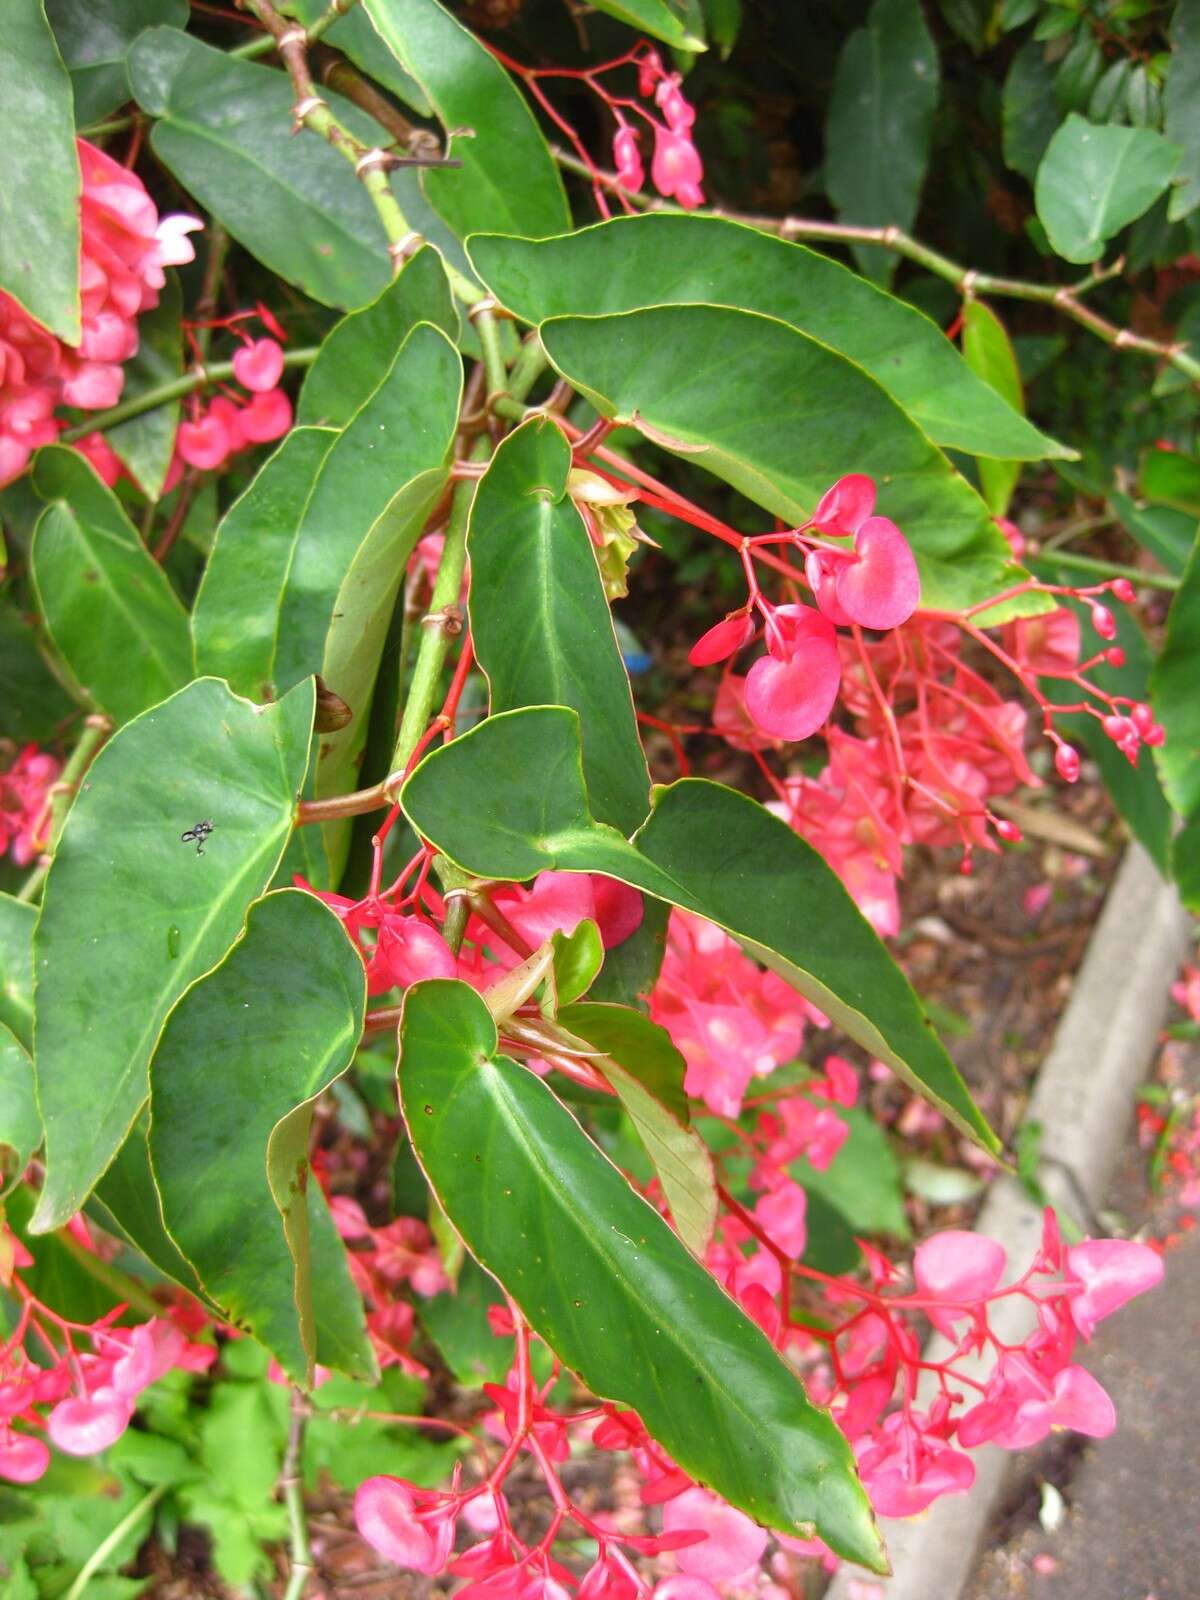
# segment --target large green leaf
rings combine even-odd
[[[39,454],[33,479],[40,494],[51,501],[37,525],[31,551],[31,567],[39,605],[48,632],[70,672],[89,698],[116,722],[122,724],[181,688],[191,678],[191,652],[187,615],[160,566],[151,557],[117,499],[78,452],[53,445]]]
[[[437,251],[423,246],[372,303],[342,318],[325,338],[313,364],[305,376],[296,407],[296,423],[343,428],[386,375],[406,336],[422,320],[440,328],[454,342],[459,337],[459,319]]]
[[[1035,191],[1038,216],[1056,253],[1071,262],[1086,263],[1099,259],[1108,240],[1146,211],[1165,190],[1180,159],[1181,149],[1150,129],[1093,124],[1073,112],[1054,134],[1038,168]]]
[[[40,0],[9,0],[4,9],[4,37],[0,57],[0,290],[12,295],[32,316],[69,345],[79,344],[81,326],[79,270],[81,177],[75,142],[71,84]]]
[[[688,457],[779,516],[799,522],[811,514],[820,496],[845,472],[867,472],[879,484],[879,509],[902,528],[918,558],[925,607],[954,609],[984,600],[1012,581],[1011,551],[980,498],[879,384],[862,369],[810,337],[773,318],[717,307],[685,305],[654,308],[617,316],[551,319],[540,332],[551,362],[607,416],[648,426],[688,448]]]
[[[430,170],[423,175],[425,193],[458,236],[486,228],[536,236],[561,232],[571,223],[560,175],[527,103],[500,62],[436,0],[362,0],[366,13],[403,68],[421,85],[450,137],[448,153],[463,164],[460,170]]]
[[[99,753],[68,817],[46,884],[35,941],[35,1068],[47,1142],[47,1174],[35,1222],[41,1232],[64,1224],[79,1207],[122,1145],[146,1098],[148,1064],[167,1014],[187,987],[216,964],[240,932],[248,905],[265,889],[284,850],[307,765],[314,701],[311,681],[272,705],[260,708],[232,694],[223,682],[202,678],[128,724]],[[203,848],[180,837],[202,819],[214,826]]]
[[[1176,835],[1172,843],[1171,866],[1182,902],[1193,912],[1200,912],[1200,812],[1196,812]]]
[[[125,381],[121,397],[128,402],[179,378],[183,371],[183,343],[181,325],[182,298],[178,275],[169,271],[157,306],[139,319],[137,353],[125,365]],[[106,437],[146,495],[154,500],[160,497],[172,460],[182,405],[179,400],[159,405],[108,430]]]
[[[0,1022],[0,1200],[19,1179],[42,1138],[41,1124],[37,1108],[32,1066],[27,1051],[13,1032]]]
[[[305,675],[320,670],[340,590],[365,539],[401,489],[420,474],[445,463],[458,416],[462,361],[443,333],[423,323],[408,336],[378,384],[338,435],[315,429],[295,429],[223,520],[196,604],[193,621],[198,670],[222,673],[238,691],[259,695],[281,692]]]
[[[1151,677],[1152,699],[1156,717],[1166,731],[1166,742],[1154,752],[1164,790],[1176,811],[1187,819],[1200,812],[1200,600],[1200,541],[1198,537],[1168,616],[1166,640]]]
[[[142,109],[157,119],[150,135],[154,152],[192,196],[269,268],[325,305],[348,308],[361,305],[378,294],[390,277],[384,232],[369,197],[340,155],[312,132],[291,136],[293,95],[285,74],[231,57],[176,29],[159,27],[141,34],[129,55],[132,90]],[[373,120],[329,90],[324,93],[339,119],[368,144],[377,143],[379,129]]]
[[[875,0],[864,27],[850,34],[841,53],[829,101],[825,133],[825,186],[843,222],[871,226],[894,225],[907,230],[913,225],[927,164],[939,88],[938,53],[923,18],[920,0]],[[865,273],[886,283],[893,274],[896,257],[884,249],[859,246],[854,251]]]
[[[838,1554],[880,1570],[884,1555],[848,1446],[826,1414],[810,1405],[797,1376],[659,1217],[625,1182],[542,1081],[497,1053],[496,1028],[482,997],[461,981],[416,983],[407,991],[401,1027],[399,1079],[403,1110],[415,1150],[441,1202],[472,1253],[513,1296],[534,1328],[596,1394],[631,1407],[684,1470],[766,1525],[795,1535],[813,1527]]]
[[[7,1027],[28,1050],[32,1042],[33,992],[32,942],[37,915],[36,907],[7,894],[0,894],[0,1023]]]
[[[535,417],[502,442],[475,494],[467,539],[472,573],[470,613],[475,655],[489,682],[493,712],[544,704],[569,705],[578,711],[583,732],[584,769],[596,817],[630,834],[647,812],[650,778],[639,738],[629,679],[620,654],[590,535],[566,488],[573,455],[564,433],[549,419]]]
[[[692,9],[685,0],[595,0],[595,9],[613,16],[639,31],[661,40],[677,49],[695,51],[705,49],[703,33],[696,30]]]
[[[534,241],[484,234],[471,239],[468,251],[476,271],[505,307],[534,325],[553,317],[626,312],[663,304],[708,303],[772,316],[843,354],[867,371],[938,445],[979,455],[1021,459],[1075,454],[1039,432],[975,374],[931,319],[831,259],[805,247],[721,218],[662,213],[612,220],[558,238]]]
[[[1005,163],[1032,183],[1045,150],[1059,124],[1059,112],[1054,100],[1055,67],[1046,59],[1046,45],[1030,37],[1024,41],[1013,57],[1004,82],[1002,105],[1003,152]]]
[[[1170,65],[1163,98],[1164,130],[1167,139],[1181,147],[1183,154],[1175,173],[1176,185],[1170,197],[1168,215],[1174,221],[1190,215],[1200,203],[1200,0],[1177,0],[1171,17],[1170,34],[1172,48]]]
[[[143,30],[161,24],[185,29],[189,15],[187,0],[46,0],[46,11],[60,51],[71,76],[76,121],[80,127],[103,118],[129,99],[130,90],[124,62],[132,43]]]
[[[21,613],[8,595],[0,592],[0,736],[22,744],[31,741],[49,743],[75,713],[78,706],[45,660],[40,635]]]
[[[548,869],[605,873],[719,924],[816,1004],[838,1026],[893,1068],[974,1139],[994,1150],[998,1146],[909,985],[832,870],[807,843],[750,797],[705,780],[686,779],[656,791],[656,806],[632,843],[592,817],[582,776],[578,717],[567,708],[543,707],[495,716],[423,761],[402,790],[401,802],[414,827],[465,870],[483,877],[521,880]]]
[[[244,935],[212,973],[192,987],[170,1015],[150,1065],[150,1157],[168,1231],[210,1295],[237,1325],[251,1330],[294,1379],[310,1381],[315,1360],[364,1379],[376,1375],[361,1304],[320,1185],[311,1179],[307,1145],[315,1098],[348,1067],[360,1038],[366,995],[364,963],[335,915],[315,896],[289,888],[268,894],[250,908]]]
[[[973,297],[963,306],[963,357],[981,379],[1003,398],[1014,411],[1024,412],[1023,390],[1015,352],[1003,323],[991,308]],[[983,497],[990,510],[997,516],[1004,516],[1020,473],[1020,465],[1016,460],[980,460],[979,468]]]
[[[193,1265],[185,1259],[163,1225],[160,1196],[154,1182],[148,1151],[148,1110],[144,1111],[93,1192],[87,1206],[114,1235],[125,1239],[165,1276],[199,1298],[208,1299]],[[220,1314],[221,1308],[209,1299],[209,1306]]]

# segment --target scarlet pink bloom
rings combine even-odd
[[[893,628],[908,620],[917,607],[920,596],[920,583],[916,561],[902,532],[888,518],[873,516],[861,522],[854,536],[854,556],[838,565],[835,581],[838,604],[852,621],[874,629]]]
[[[767,1545],[768,1534],[747,1516],[705,1489],[691,1488],[664,1506],[663,1526],[666,1531],[695,1530],[707,1533],[705,1541],[680,1550],[676,1558],[681,1571],[690,1577],[716,1583],[732,1580],[756,1566]]]
[[[1057,675],[1074,672],[1080,663],[1081,637],[1078,616],[1069,608],[1061,607],[1041,616],[1017,619],[1006,625],[1003,634],[1004,646],[1019,663],[1036,674]]]
[[[185,463],[201,470],[212,470],[222,465],[230,452],[230,440],[227,430],[211,410],[192,421],[181,422],[178,430],[176,450]]]
[[[813,513],[812,524],[827,535],[849,537],[854,535],[873,511],[876,498],[875,484],[869,476],[862,474],[850,474],[842,477],[822,497]]]
[[[614,158],[617,181],[629,192],[639,192],[644,184],[644,170],[638,145],[638,131],[622,122],[614,134]]]
[[[756,1202],[754,1213],[757,1220],[776,1246],[798,1261],[803,1256],[807,1241],[806,1216],[806,1191],[791,1179],[777,1175],[771,1189]]]
[[[853,620],[844,610],[837,596],[837,574],[842,560],[836,553],[823,549],[813,549],[806,555],[805,566],[806,576],[819,610],[833,625],[848,626]]]
[[[103,434],[95,432],[75,441],[74,448],[84,456],[105,485],[111,488],[116,484],[124,469],[122,462],[108,443]]]
[[[99,1387],[88,1398],[70,1397],[62,1400],[49,1415],[47,1425],[49,1437],[56,1447],[68,1454],[84,1456],[97,1453],[107,1448],[123,1434],[133,1414],[133,1401],[111,1387]]]
[[[998,1284],[1006,1266],[1006,1253],[998,1243],[981,1235],[963,1230],[947,1230],[924,1240],[915,1253],[913,1266],[916,1282],[922,1293],[936,1300],[971,1303],[986,1300]],[[965,1305],[926,1308],[930,1320],[944,1332],[952,1333],[954,1321],[969,1313]]]
[[[453,1546],[458,1496],[446,1496],[389,1476],[374,1476],[360,1484],[355,1494],[354,1515],[359,1534],[378,1552],[394,1565],[434,1576],[443,1572]]]
[[[279,344],[272,338],[262,338],[239,347],[233,358],[233,369],[235,377],[246,389],[257,393],[270,391],[276,387],[284,369],[284,354]]]
[[[718,687],[713,707],[712,718],[714,730],[734,748],[746,751],[761,750],[777,746],[780,742],[762,731],[750,717],[745,698],[746,679],[733,673],[726,673]]]
[[[816,732],[827,720],[837,698],[841,672],[834,628],[820,613],[804,606],[781,606],[773,614],[774,627],[768,627],[766,635],[768,654],[752,664],[746,680],[746,707],[753,721],[765,733],[791,741],[801,740]]]
[[[440,932],[430,924],[416,917],[396,917],[387,920],[379,927],[374,958],[370,964],[375,970],[375,980],[381,988],[404,987],[425,978],[454,978],[457,968],[456,960]]]
[[[682,94],[682,79],[680,73],[672,73],[661,78],[655,91],[655,101],[662,111],[668,127],[675,132],[686,132],[694,125],[696,113],[694,108]]]
[[[683,209],[693,209],[704,203],[702,187],[703,169],[702,162],[688,132],[655,125],[655,147],[651,172],[654,185],[665,198],[675,198]]]
[[[917,1515],[943,1494],[966,1492],[974,1481],[975,1467],[968,1457],[950,1448],[938,1434],[932,1411],[929,1418],[897,1412],[886,1418],[871,1440],[855,1445],[860,1473],[875,1510],[883,1516],[906,1517]]]
[[[24,747],[8,770],[0,773],[0,856],[8,851],[18,867],[28,866],[45,843],[37,838],[37,828],[45,810],[51,787],[60,774],[60,762],[31,743]]]
[[[1068,1301],[1071,1317],[1084,1338],[1090,1338],[1096,1324],[1138,1295],[1154,1287],[1163,1279],[1162,1257],[1148,1246],[1131,1241],[1102,1239],[1085,1241],[1066,1250],[1066,1284],[1079,1287]]]
[[[549,871],[539,874],[531,885],[506,885],[494,894],[494,901],[510,923],[535,949],[557,932],[571,934],[584,919],[596,921],[605,948],[611,948],[627,939],[640,925],[644,913],[640,894],[626,885],[601,875]],[[509,952],[494,952],[506,964],[510,959]]]
[[[690,649],[688,659],[691,665],[701,667],[716,664],[729,658],[746,645],[754,635],[755,625],[750,615],[744,611],[732,613],[704,633]]]
[[[278,388],[254,394],[249,403],[240,409],[241,433],[248,443],[268,443],[282,437],[291,427],[293,416],[292,404],[286,393]]]
[[[0,1428],[0,1478],[13,1482],[25,1484],[33,1482],[43,1476],[49,1464],[51,1452],[42,1440]]]

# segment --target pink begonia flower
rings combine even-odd
[[[839,564],[835,577],[836,596],[841,608],[852,621],[872,629],[891,629],[907,621],[917,607],[920,597],[920,581],[916,562],[909,545],[899,528],[886,517],[871,516],[861,523],[854,536],[854,556]]]
[[[30,744],[23,748],[7,771],[0,772],[0,856],[8,851],[18,867],[28,866],[46,843],[36,835],[48,801],[50,790],[61,770],[60,763],[51,755]]]
[[[734,655],[750,641],[756,630],[752,617],[744,611],[731,614],[708,630],[698,639],[689,652],[688,659],[691,665],[700,667],[717,664]]]
[[[676,1574],[658,1581],[653,1588],[653,1600],[720,1600],[719,1591],[704,1578],[688,1574]]]
[[[242,436],[249,443],[268,443],[280,438],[290,429],[293,419],[293,406],[285,391],[275,388],[254,394],[251,399],[239,412]]]
[[[241,346],[232,358],[234,375],[245,388],[253,392],[268,392],[276,387],[284,369],[284,352],[275,339],[264,337]]]
[[[354,1519],[360,1535],[379,1553],[394,1565],[433,1576],[443,1572],[453,1546],[458,1501],[392,1477],[375,1475],[360,1484],[354,1498]]]
[[[1109,1395],[1084,1368],[1070,1364],[1048,1379],[1042,1379],[1027,1360],[1005,1353],[988,1384],[985,1399],[959,1419],[957,1438],[968,1449],[989,1441],[1007,1449],[1025,1449],[1042,1441],[1054,1427],[1067,1428],[1094,1438],[1107,1437],[1116,1426],[1116,1414]]]
[[[425,978],[454,978],[457,968],[456,959],[439,930],[419,918],[397,916],[386,921],[379,927],[373,964],[389,981],[381,987],[406,986]]]
[[[230,452],[230,440],[227,430],[211,410],[192,421],[181,422],[178,430],[176,448],[180,457],[189,465],[201,470],[212,470],[223,464]]]
[[[747,709],[754,723],[766,734],[793,742],[807,738],[826,723],[836,701],[841,680],[841,667],[833,625],[819,612],[804,606],[781,606],[774,613],[775,627],[766,629],[767,654],[754,662],[747,675],[745,693]]]
[[[644,169],[638,145],[638,131],[623,122],[616,130],[613,143],[616,177],[621,186],[631,193],[640,191],[644,183]]]
[[[505,885],[494,893],[494,901],[507,919],[534,949],[558,932],[571,934],[584,919],[596,921],[606,950],[626,940],[642,923],[643,905],[640,893],[617,881],[600,875],[549,871],[539,874],[531,885]],[[497,952],[506,962],[510,956]]]
[[[1005,626],[1003,633],[1004,646],[1017,661],[1034,673],[1057,674],[1073,672],[1078,666],[1081,655],[1081,633],[1079,619],[1071,609],[1060,607],[1041,616],[1017,619]]]
[[[1163,1277],[1163,1258],[1148,1246],[1132,1241],[1103,1239],[1085,1241],[1066,1250],[1065,1281],[1082,1286],[1080,1291],[1071,1295],[1068,1303],[1072,1320],[1085,1339],[1090,1337],[1097,1323],[1138,1295],[1158,1285]]]
[[[50,1451],[42,1440],[3,1429],[0,1433],[0,1478],[16,1483],[27,1484],[35,1481],[43,1476],[50,1463]]]
[[[864,474],[850,474],[842,477],[822,496],[813,514],[812,523],[820,531],[826,535],[848,537],[853,536],[873,512],[876,499],[876,487],[873,479]]]
[[[795,1259],[799,1259],[803,1256],[807,1240],[806,1215],[806,1191],[790,1178],[777,1179],[774,1187],[757,1201],[754,1212],[756,1218],[776,1246]]]
[[[126,468],[101,432],[95,432],[75,441],[74,448],[85,457],[103,483],[110,488],[115,485]]]
[[[722,678],[718,687],[712,711],[713,730],[735,749],[746,751],[763,750],[776,746],[781,742],[759,728],[752,719],[746,706],[745,693],[746,679],[733,673],[727,673]]]
[[[922,1294],[937,1300],[976,1302],[986,1299],[996,1287],[1005,1269],[1007,1258],[1002,1245],[982,1235],[963,1230],[946,1230],[923,1241],[914,1254],[913,1269],[917,1285]],[[962,1307],[926,1307],[930,1319],[943,1333],[952,1334],[954,1321],[969,1313]]]
[[[134,1407],[133,1401],[112,1387],[99,1387],[88,1398],[72,1397],[64,1399],[51,1411],[47,1420],[47,1430],[52,1443],[65,1453],[82,1456],[98,1453],[113,1444],[124,1432],[132,1418]]]
[[[819,610],[832,623],[838,626],[849,626],[853,620],[844,610],[837,596],[837,576],[840,563],[839,557],[827,550],[813,549],[805,557],[805,573]]]
[[[748,1517],[707,1490],[693,1487],[667,1503],[663,1511],[663,1526],[666,1531],[697,1530],[707,1533],[705,1541],[678,1551],[676,1558],[681,1571],[688,1576],[718,1583],[736,1578],[756,1566],[767,1545],[769,1535]]]
[[[655,125],[655,145],[651,173],[654,185],[665,198],[675,198],[683,209],[693,209],[703,204],[704,197],[702,189],[703,169],[702,161],[688,133]]]
[[[965,1492],[974,1484],[975,1468],[969,1458],[949,1447],[939,1433],[933,1410],[927,1417],[896,1412],[886,1418],[874,1435],[854,1445],[861,1477],[878,1515],[907,1518],[921,1513],[940,1495]]]

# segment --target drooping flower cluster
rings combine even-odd
[[[347,1258],[352,1278],[366,1305],[366,1326],[381,1368],[393,1365],[414,1376],[427,1376],[427,1369],[410,1354],[415,1328],[414,1307],[399,1291],[407,1283],[417,1295],[427,1299],[450,1287],[440,1255],[428,1226],[418,1218],[398,1217],[378,1228],[372,1227],[359,1204],[347,1196],[333,1196],[329,1202],[337,1231],[348,1246]]]
[[[215,324],[235,331],[243,342],[233,356],[234,377],[248,394],[248,400],[229,387],[202,406],[194,397],[190,418],[180,424],[175,450],[179,461],[201,470],[216,470],[241,451],[282,437],[291,427],[293,416],[291,401],[279,385],[284,369],[283,332],[275,318],[261,306],[256,313],[238,313]],[[248,315],[258,315],[269,329],[269,334],[252,340],[241,326]]]
[[[20,751],[7,770],[0,772],[0,857],[8,852],[19,867],[29,866],[45,843],[38,833],[46,811],[50,791],[61,770],[61,764],[49,753],[30,743]]]
[[[53,441],[63,424],[53,413],[62,405],[94,411],[116,404],[124,383],[123,365],[138,349],[137,315],[155,306],[165,280],[163,267],[192,261],[195,252],[187,235],[203,225],[185,214],[160,217],[138,176],[83,139],[76,141],[83,184],[80,203],[82,335],[77,347],[67,346],[41,326],[8,294],[0,293],[0,487],[23,472],[34,449]]]
[[[671,915],[662,968],[651,998],[651,1018],[667,1029],[688,1064],[684,1088],[718,1114],[737,1117],[752,1077],[763,1077],[800,1054],[807,1022],[827,1027],[827,1019],[776,974],[761,968],[743,954],[737,943],[714,924],[677,909]]]
[[[44,1475],[51,1454],[41,1432],[63,1453],[87,1457],[110,1447],[127,1429],[142,1391],[174,1368],[194,1372],[205,1371],[216,1357],[215,1347],[190,1340],[183,1326],[168,1313],[132,1326],[118,1325],[121,1306],[88,1325],[71,1322],[40,1301],[23,1280],[21,1272],[34,1264],[28,1250],[12,1232],[0,1225],[0,1284],[20,1308],[16,1326],[0,1350],[0,1479],[29,1484]],[[95,1248],[84,1224],[77,1218],[70,1228],[78,1245],[89,1251]],[[31,1340],[39,1352],[36,1363],[26,1352]]]

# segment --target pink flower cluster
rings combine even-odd
[[[351,1276],[367,1307],[366,1325],[381,1368],[394,1364],[413,1376],[427,1376],[427,1369],[409,1354],[416,1327],[413,1305],[399,1295],[403,1285],[410,1285],[413,1291],[426,1299],[450,1287],[437,1246],[427,1225],[418,1218],[399,1217],[378,1228],[371,1226],[358,1203],[347,1196],[334,1196],[330,1202],[336,1228],[349,1247],[347,1257]]]
[[[62,424],[53,414],[61,404],[96,411],[116,404],[124,383],[123,363],[138,349],[137,316],[155,305],[165,280],[163,267],[192,261],[195,252],[187,234],[203,226],[197,219],[183,215],[160,216],[138,177],[85,140],[76,141],[83,184],[80,203],[82,335],[77,347],[68,347],[42,327],[10,296],[0,291],[0,487],[23,472],[33,450],[54,440]]]
[[[663,115],[661,123],[634,102],[609,101],[618,123],[613,144],[617,181],[631,194],[640,191],[646,179],[639,147],[640,131],[629,123],[621,110],[622,104],[640,113],[654,131],[654,152],[651,170],[652,181],[662,196],[676,199],[681,207],[691,210],[703,204],[703,165],[692,136],[696,112],[682,93],[680,73],[667,73],[656,50],[648,49],[638,59],[639,92],[644,99],[652,98]]]
[[[67,1454],[85,1456],[107,1449],[127,1429],[142,1391],[174,1368],[195,1372],[206,1370],[216,1357],[215,1347],[192,1342],[180,1325],[164,1316],[131,1327],[115,1325],[121,1308],[88,1325],[75,1324],[53,1312],[33,1295],[19,1274],[33,1264],[28,1251],[10,1231],[1,1230],[0,1254],[11,1263],[3,1284],[21,1308],[16,1327],[0,1351],[0,1478],[19,1483],[34,1482],[47,1471],[51,1452],[39,1433],[44,1429],[52,1445]],[[71,1228],[78,1242],[88,1249],[94,1248],[85,1228],[78,1220]],[[26,1353],[26,1340],[36,1338],[40,1360],[35,1364]],[[55,1357],[47,1366],[46,1352]]]
[[[234,375],[251,397],[244,402],[232,391],[215,395],[204,409],[197,407],[191,419],[180,424],[175,448],[180,461],[203,471],[219,468],[232,456],[255,445],[271,442],[283,436],[291,426],[294,412],[288,395],[278,386],[284,369],[284,354],[281,345],[271,337],[246,340],[233,357]]]
[[[18,867],[28,866],[45,843],[39,837],[39,827],[45,814],[50,790],[61,770],[61,764],[50,754],[39,749],[36,744],[29,744],[22,749],[8,769],[0,773],[0,855],[9,852]]]
[[[800,1054],[807,1022],[825,1028],[829,1021],[779,976],[757,966],[721,928],[689,913],[672,911],[663,963],[651,998],[650,1017],[666,1029],[687,1062],[686,1092],[704,1101],[712,1112],[736,1118],[752,1078],[765,1076]]]

